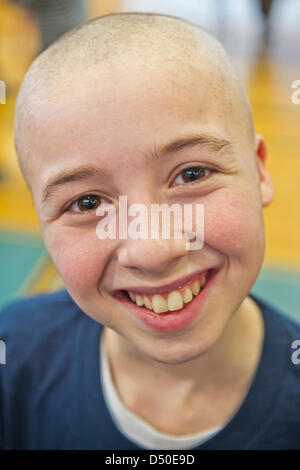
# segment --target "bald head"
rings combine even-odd
[[[179,88],[191,89],[191,75],[195,81],[199,75],[199,86],[201,86],[200,71],[205,69],[207,73],[206,78],[210,81],[211,91],[217,99],[224,100],[237,109],[241,119],[246,125],[250,140],[254,137],[253,123],[251,110],[245,90],[226,53],[218,41],[204,29],[187,21],[175,17],[158,14],[133,12],[113,14],[101,17],[79,26],[65,34],[38,56],[25,75],[17,100],[15,118],[15,143],[20,165],[26,180],[30,188],[30,167],[32,158],[28,136],[33,134],[38,124],[40,110],[47,107],[51,114],[51,105],[58,96],[62,96],[70,89],[75,77],[83,80],[87,76],[96,76],[108,70],[112,80],[122,73],[122,68],[127,67],[129,62],[137,63],[141,71],[164,69],[168,76],[168,81]]]

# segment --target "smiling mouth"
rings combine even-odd
[[[187,282],[182,286],[177,289],[167,292],[159,294],[145,294],[138,292],[123,290],[122,291],[132,303],[140,307],[143,307],[149,310],[160,314],[177,311],[178,310],[184,310],[184,307],[200,294],[201,291],[205,288],[209,275],[209,271],[201,274],[192,280]]]

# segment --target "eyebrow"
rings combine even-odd
[[[72,182],[80,181],[89,178],[99,176],[101,173],[103,177],[107,177],[108,175],[106,171],[100,168],[91,166],[81,166],[71,170],[65,170],[51,178],[48,181],[43,192],[42,198],[42,202],[45,203],[53,194],[56,187]]]
[[[176,139],[166,144],[154,148],[151,152],[144,155],[145,161],[148,164],[157,159],[167,154],[174,153],[190,147],[199,146],[204,146],[209,150],[218,153],[226,149],[230,155],[234,155],[232,144],[228,140],[205,134],[194,135]],[[109,178],[109,174],[107,170],[99,167],[85,165],[69,170],[65,170],[55,176],[50,178],[46,185],[42,195],[42,202],[45,203],[54,193],[55,188],[71,182],[81,181],[87,178],[102,176],[104,178]]]
[[[225,150],[232,156],[234,155],[233,147],[230,141],[225,139],[210,135],[206,134],[195,135],[189,136],[177,139],[159,147],[155,147],[153,151],[145,156],[148,162],[152,161],[154,159],[158,158],[162,155],[169,153],[173,153],[184,149],[190,147],[197,146],[201,146],[205,147],[209,150],[218,153]]]

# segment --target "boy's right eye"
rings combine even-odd
[[[92,195],[85,195],[78,198],[69,205],[66,210],[68,211],[75,212],[86,212],[97,209],[98,207],[101,203],[102,199],[100,196],[91,194]]]

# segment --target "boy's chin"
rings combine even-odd
[[[165,339],[163,340],[164,345],[157,346],[157,344],[151,346],[151,344],[147,345],[144,343],[142,352],[145,357],[155,362],[167,365],[176,365],[183,364],[187,362],[195,360],[203,356],[217,343],[218,337],[217,333],[214,334],[210,333],[210,335],[205,335],[205,338],[194,338],[194,343],[190,339],[186,344],[179,336],[177,345],[176,342],[176,338],[173,338],[172,345]]]

